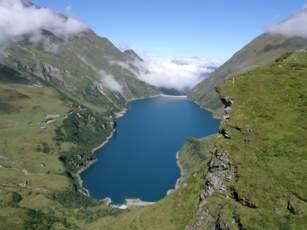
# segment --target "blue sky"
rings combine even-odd
[[[147,1],[143,0],[93,0],[89,1],[79,0],[34,0],[34,2],[42,6],[50,7],[59,11],[63,11],[68,5],[72,9],[71,14],[78,19],[87,23],[100,35],[108,38],[115,44],[120,47],[126,47],[133,48],[142,55],[146,54],[158,57],[191,57],[195,56],[225,60],[229,58],[232,54],[258,35],[263,32],[265,28],[273,23],[284,19],[293,13],[304,7],[306,0],[245,0],[156,0]]]

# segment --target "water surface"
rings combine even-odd
[[[115,204],[119,204],[124,202],[126,198],[139,198],[144,201],[156,201],[164,197],[169,189],[173,189],[176,181],[180,176],[180,171],[176,162],[176,153],[182,146],[188,137],[203,137],[217,132],[219,121],[213,118],[211,113],[202,109],[192,102],[185,99],[169,97],[158,97],[139,100],[129,103],[128,112],[117,121],[117,131],[108,143],[103,147],[97,151],[97,155],[98,161],[81,175],[84,185],[89,191],[92,196],[99,199],[103,198],[110,197]]]

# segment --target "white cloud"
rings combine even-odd
[[[39,41],[44,37],[40,34],[42,30],[46,30],[51,32],[57,36],[62,38],[66,38],[70,36],[78,33],[88,29],[86,25],[73,18],[69,17],[65,17],[49,9],[45,8],[40,8],[34,5],[26,4],[24,0],[0,0],[0,44],[3,45],[11,41],[15,41],[19,39],[25,35],[30,36],[30,40],[34,42]]]
[[[100,76],[101,74],[102,80],[101,78],[102,83],[102,87],[106,87],[113,91],[118,91],[116,92],[122,93],[122,87],[115,79],[112,75],[106,73],[105,71],[101,70],[99,72]]]
[[[106,88],[107,88],[112,91],[116,91],[122,94],[123,94],[123,90],[122,87],[118,81],[116,81],[114,76],[108,73],[101,69],[100,70],[98,69],[89,62],[86,58],[87,57],[79,57],[79,58],[81,61],[92,69],[99,74],[100,78],[101,78],[99,83],[98,81],[98,84],[101,89]]]
[[[139,63],[139,61],[116,61],[111,59],[109,60],[108,60],[110,65],[117,66],[118,66],[123,69],[123,70],[128,71],[134,75],[134,76],[138,76],[143,69],[143,64]]]
[[[146,58],[144,64],[148,72],[144,72],[138,75],[140,79],[153,85],[158,87],[173,88],[179,90],[183,90],[187,88],[192,88],[202,80],[206,76],[213,71],[213,69],[219,66],[221,62],[217,60],[211,60],[203,58],[193,57],[195,58],[179,58],[175,59],[165,58]]]
[[[289,37],[292,37],[297,36],[307,38],[307,8],[305,7],[304,9],[298,12],[284,21],[278,24],[273,25],[268,28],[266,32],[272,34],[277,34]]]

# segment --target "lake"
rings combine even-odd
[[[124,203],[126,198],[138,198],[144,201],[157,201],[166,196],[168,190],[173,189],[177,180],[180,176],[180,170],[176,162],[176,154],[180,149],[189,137],[204,137],[212,134],[217,133],[220,121],[213,118],[211,113],[202,109],[197,105],[187,99],[172,97],[156,97],[129,102],[128,112],[122,117],[117,120],[117,130],[108,143],[96,152],[98,161],[81,174],[84,187],[87,188],[92,196],[100,199],[108,197],[112,199],[113,204],[120,204]]]

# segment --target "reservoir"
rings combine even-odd
[[[202,109],[197,105],[185,98],[167,97],[158,97],[139,100],[130,102],[128,106],[128,112],[122,117],[117,120],[117,130],[109,142],[96,152],[98,161],[81,174],[84,187],[87,188],[91,195],[96,198],[102,199],[107,197],[111,198],[114,204],[120,204],[124,203],[126,198],[132,199],[138,198],[144,201],[157,201],[166,196],[168,190],[173,189],[177,180],[180,176],[180,172],[176,160],[176,154],[180,149],[188,138],[193,137],[204,137],[212,134],[217,133],[220,121],[213,118],[211,113]]]

